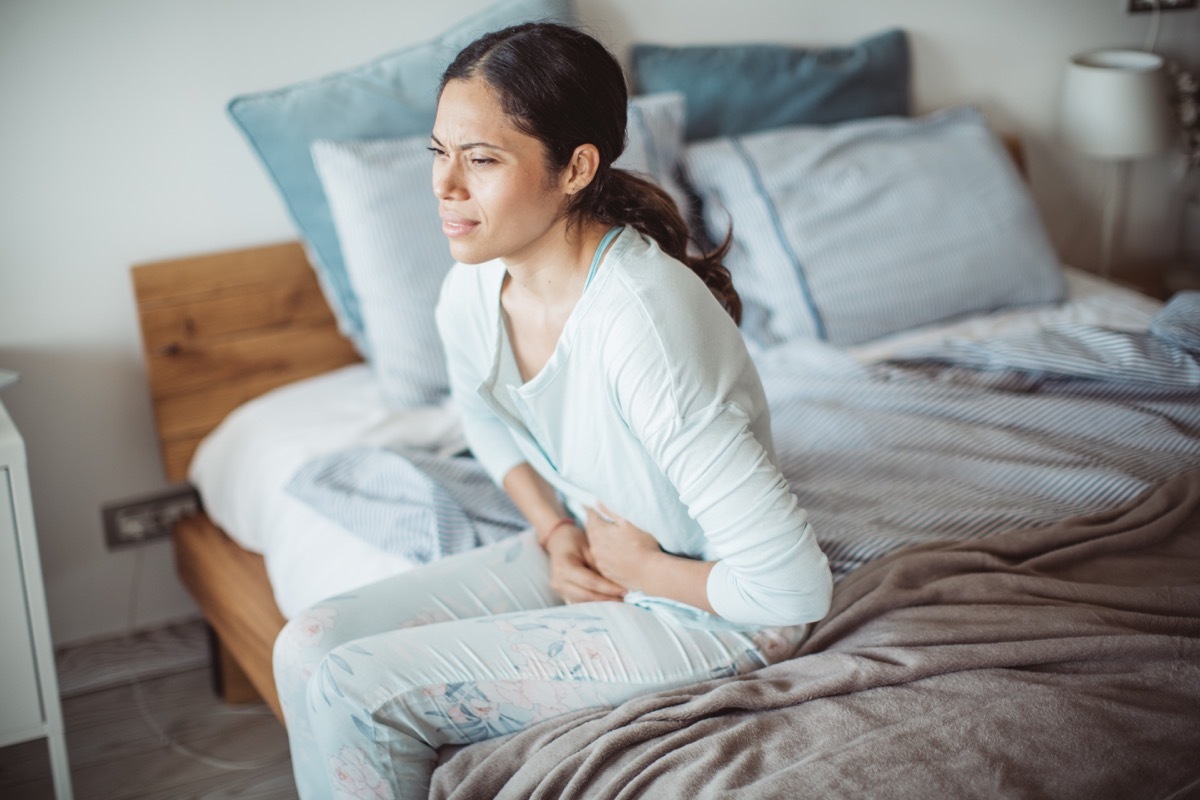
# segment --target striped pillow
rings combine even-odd
[[[840,345],[855,344],[916,327],[974,313],[1061,301],[1066,282],[1033,202],[1010,159],[977,110],[965,106],[916,119],[892,117],[851,122],[829,127],[798,126],[693,144],[685,150],[685,171],[701,198],[709,237],[719,240],[732,222],[735,242],[726,262],[747,308],[744,334],[765,346],[797,338],[816,338]]]
[[[426,135],[412,138],[338,142],[319,140],[312,144],[312,157],[329,204],[349,280],[361,310],[367,354],[389,407],[406,408],[437,403],[449,394],[444,354],[433,315],[444,278],[453,262],[437,214],[437,201],[431,190],[431,159]],[[630,105],[627,151],[615,165],[647,174],[682,203],[686,197],[676,180],[683,148],[684,102],[680,93],[633,98]]]

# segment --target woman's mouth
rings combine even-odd
[[[457,238],[468,234],[476,228],[480,224],[478,222],[450,214],[441,214],[443,234],[450,238]]]

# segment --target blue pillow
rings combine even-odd
[[[686,136],[688,141],[753,132],[795,124],[827,124],[869,117],[909,114],[910,59],[907,38],[901,30],[888,30],[847,47],[808,49],[777,45],[672,46],[634,44],[631,56],[632,80],[638,93],[680,91],[685,94],[688,113]]]
[[[722,236],[732,222],[734,242],[725,262],[746,307],[742,333],[764,347],[795,339],[817,338],[839,345],[850,345],[968,314],[1061,301],[1065,290],[1064,276],[1033,201],[1006,150],[976,108],[962,107],[918,118],[889,117],[824,126],[797,126],[697,143],[685,148],[685,171],[701,197],[710,236]]]
[[[574,25],[576,19],[568,0],[504,0],[471,17],[433,40],[392,52],[363,65],[279,89],[236,97],[228,104],[229,113],[243,131],[280,192],[304,242],[340,328],[366,356],[370,354],[363,333],[361,309],[349,281],[327,201],[311,159],[310,146],[314,140],[354,140],[429,134],[436,112],[436,89],[443,71],[462,48],[486,32],[531,20],[552,20]]]

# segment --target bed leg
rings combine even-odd
[[[262,697],[225,646],[214,629],[206,623],[206,629],[208,633],[214,691],[225,703],[233,705],[265,702]]]

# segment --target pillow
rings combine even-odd
[[[413,136],[430,132],[435,115],[436,91],[442,72],[460,50],[483,33],[530,20],[554,20],[573,25],[576,21],[568,0],[504,0],[475,15],[434,39],[390,53],[363,65],[279,89],[240,96],[229,102],[228,111],[249,141],[282,196],[317,271],[322,287],[341,329],[365,355],[370,355],[364,341],[362,314],[346,273],[329,208],[310,156],[310,144],[317,139],[339,140]]]
[[[622,154],[614,163],[615,167],[638,173],[653,180],[671,196],[685,219],[689,216],[690,196],[680,181],[686,119],[686,106],[684,96],[677,92],[666,92],[658,94],[635,97],[629,103],[627,114],[627,136],[626,147]]]
[[[351,290],[359,300],[366,346],[372,354],[371,362],[387,404],[395,409],[434,404],[449,394],[444,355],[433,314],[444,278],[453,262],[437,213],[438,203],[431,189],[431,158],[427,133],[418,137],[345,142],[317,141],[312,144],[312,157],[331,210]],[[676,94],[632,99],[627,149],[615,165],[647,174],[670,193],[681,193],[675,180],[681,158],[684,113],[683,96]]]
[[[725,262],[748,309],[743,331],[751,340],[766,346],[797,338],[818,338],[843,346],[963,315],[1062,300],[1066,282],[1033,203],[1009,156],[977,110],[963,106],[918,119],[890,118],[858,121],[830,127],[799,126],[694,144],[685,149],[685,172],[701,196],[710,237],[722,236],[732,222],[735,242]]]
[[[438,202],[431,189],[431,163],[428,134],[408,139],[335,142],[319,140],[312,144],[312,155],[335,224],[350,291],[357,297],[366,347],[371,354],[371,365],[389,407],[402,408],[435,404],[445,396],[448,382],[440,340],[432,313],[445,275],[453,261],[438,217]]]
[[[827,124],[869,117],[909,114],[910,53],[904,32],[890,29],[845,48],[809,49],[777,45],[672,46],[634,44],[631,54],[632,81],[638,93],[677,91],[685,93],[688,112],[687,141],[740,134],[795,124]]]

